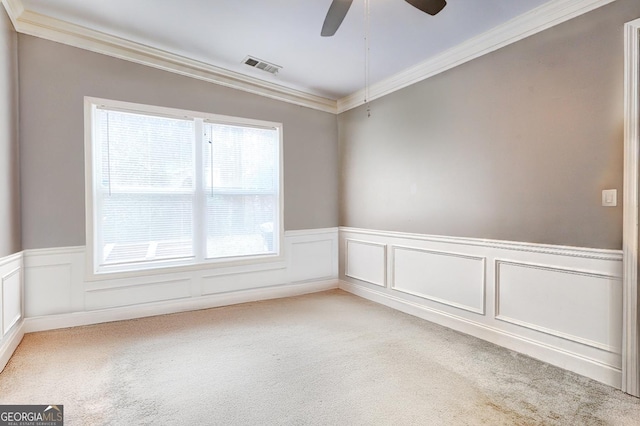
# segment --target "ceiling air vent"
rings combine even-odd
[[[242,62],[245,64],[272,74],[277,74],[282,67],[250,56],[247,56]]]

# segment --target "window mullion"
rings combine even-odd
[[[194,139],[195,147],[194,151],[195,155],[195,187],[193,217],[193,241],[195,258],[197,262],[202,262],[206,257],[205,253],[206,249],[206,202],[204,178],[204,170],[203,159],[205,147],[204,138],[203,120],[199,118],[195,118],[195,132]]]

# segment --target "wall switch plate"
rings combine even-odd
[[[603,190],[602,193],[602,206],[610,207],[614,207],[617,206],[617,190],[613,189],[609,189],[611,190]]]

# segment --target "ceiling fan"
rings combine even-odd
[[[326,37],[332,36],[334,35],[344,19],[353,1],[354,0],[333,0],[332,4],[331,4],[322,27],[321,36]],[[433,16],[440,12],[446,5],[446,0],[405,0],[405,1],[423,12]]]

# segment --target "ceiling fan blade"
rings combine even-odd
[[[405,0],[410,4],[420,10],[430,15],[435,15],[441,11],[446,5],[446,0]]]
[[[346,15],[353,1],[354,0],[333,0],[332,4],[331,4],[322,27],[321,36],[326,37],[334,35],[340,26]]]

